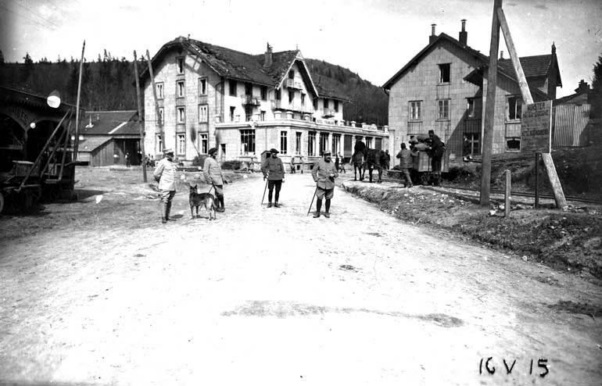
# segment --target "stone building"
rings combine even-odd
[[[375,148],[386,148],[388,140],[388,131],[375,127],[343,121],[343,108],[347,100],[331,79],[311,74],[299,50],[276,52],[268,45],[265,54],[252,55],[191,39],[180,37],[163,45],[151,60],[155,87],[154,93],[148,69],[140,75],[144,91],[145,131],[145,151],[150,154],[159,154],[164,147],[173,148],[180,160],[193,160],[198,154],[206,154],[210,147],[218,147],[220,160],[231,160],[258,156],[264,151],[275,147],[286,161],[293,156],[304,156],[306,161],[319,157],[326,148],[350,157],[354,140],[359,137]]]
[[[428,45],[414,57],[383,86],[389,97],[389,126],[391,133],[390,150],[397,150],[401,142],[407,142],[411,135],[425,134],[432,129],[446,144],[450,164],[461,162],[464,155],[480,155],[484,126],[484,114],[487,90],[487,70],[490,58],[467,45],[468,34],[465,27],[466,20],[462,20],[462,27],[457,40],[444,33],[436,35],[434,24]],[[521,130],[522,100],[519,85],[510,60],[502,57],[498,63],[498,72],[494,122],[493,153],[519,152],[521,148]],[[556,96],[556,87],[562,86],[555,49],[553,44],[551,54],[520,58],[534,101],[553,100]]]

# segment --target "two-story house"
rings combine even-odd
[[[397,150],[401,142],[407,142],[411,135],[425,134],[432,129],[447,144],[447,154],[451,164],[461,162],[463,156],[480,154],[484,127],[485,98],[487,94],[487,73],[489,58],[467,45],[468,34],[465,28],[466,21],[462,19],[462,27],[457,40],[444,33],[437,35],[433,24],[429,44],[414,57],[383,86],[389,97],[389,128],[391,132],[390,150]],[[498,75],[494,124],[493,153],[520,152],[522,100],[519,85],[510,60],[501,58],[498,63]],[[556,87],[562,86],[554,45],[550,54],[520,58],[534,101],[556,99]]]
[[[154,92],[148,70],[140,74],[144,88],[144,105],[146,126],[145,147],[147,153],[160,153],[164,147],[174,148],[177,158],[190,161],[200,154],[206,154],[210,147],[218,147],[220,160],[230,160],[245,156],[258,156],[264,151],[275,147],[286,161],[292,156],[301,155],[307,160],[320,156],[325,149],[350,156],[355,139],[360,138],[381,149],[387,145],[388,132],[370,126],[358,127],[355,123],[347,124],[343,121],[343,106],[347,99],[328,78],[312,77],[299,50],[276,52],[268,45],[265,54],[252,55],[191,39],[180,37],[161,47],[151,60],[154,76]]]

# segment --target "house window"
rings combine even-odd
[[[200,146],[199,146],[201,154],[207,154],[208,150],[208,134],[201,134],[199,135],[200,141]]]
[[[248,105],[244,107],[245,111],[245,118],[246,122],[248,122],[252,121],[253,113],[253,107]]]
[[[421,120],[421,109],[422,101],[411,101],[409,102],[410,116],[410,120]]]
[[[265,121],[266,115],[266,111],[261,110],[263,111],[260,112],[260,119],[261,121]]]
[[[253,96],[252,90],[253,89],[251,84],[249,83],[245,83],[245,95]]]
[[[177,123],[185,123],[185,107],[177,107]]]
[[[208,122],[208,105],[199,105],[199,111],[198,109],[199,118],[199,122]]]
[[[302,93],[301,96],[301,102],[302,106],[306,106],[305,105],[306,94]]]
[[[277,90],[275,90],[275,99],[277,100],[281,100],[281,90],[279,89]]]
[[[266,101],[267,99],[267,87],[265,86],[261,86],[260,90],[260,94],[261,100]]]
[[[177,97],[184,97],[185,95],[185,82],[183,81],[177,81]]]
[[[464,135],[463,152],[463,156],[475,155],[480,154],[480,133],[465,133]]]
[[[164,108],[160,106],[159,111],[158,124],[161,125],[165,124],[164,123]]]
[[[317,98],[313,100],[313,106],[314,110],[317,110],[318,108],[318,100]]]
[[[324,99],[323,102],[323,107],[324,109],[328,109],[329,107],[329,101],[328,99]]]
[[[294,94],[295,94],[293,90],[289,90],[288,93],[288,97],[289,103],[292,103],[294,99]]]
[[[243,154],[254,153],[255,151],[255,130],[251,129],[247,130],[242,130],[240,131],[241,135],[241,153]]]
[[[339,102],[335,100],[334,103],[334,111],[337,112],[339,111]]]
[[[155,147],[155,152],[158,153],[162,153],[164,148],[161,134],[156,134]]]
[[[308,135],[308,156],[315,156],[316,140],[316,132],[309,132]]]
[[[295,75],[295,74],[294,70],[290,70],[289,75],[288,73],[288,78],[290,79],[294,79]]]
[[[520,97],[512,96],[507,98],[507,120],[521,120],[522,114],[522,101]]]
[[[280,134],[280,151],[283,155],[287,154],[287,132],[285,131],[281,131]]]
[[[300,132],[296,132],[296,138],[295,149],[295,153],[299,155],[301,154],[302,142],[302,133]]]
[[[438,103],[439,111],[438,115],[438,119],[443,120],[449,120],[449,100],[439,100]]]
[[[520,145],[521,141],[520,137],[506,137],[506,151],[512,152],[513,151],[520,151]]]
[[[332,148],[332,152],[335,157],[340,151],[341,135],[339,134],[333,134]]]
[[[482,99],[480,98],[467,98],[467,117],[470,118],[481,118],[481,113]]]
[[[232,96],[237,96],[237,92],[236,91],[237,85],[236,81],[232,80],[229,80],[229,95]]]
[[[177,69],[177,70],[179,74],[183,74],[184,72],[184,57],[178,57],[177,59],[176,57]]]
[[[157,99],[164,99],[164,84],[162,83],[156,83],[156,89]]]
[[[186,137],[185,133],[178,133],[177,136],[177,150],[176,150],[178,155],[185,155],[186,151]]]
[[[207,93],[207,79],[205,78],[199,78],[199,95],[206,95]]]
[[[366,142],[366,147],[371,148],[372,148],[372,146],[373,138],[369,137],[367,137],[365,138]]]
[[[439,83],[450,83],[450,64],[448,63],[446,64],[440,64],[439,67]]]
[[[230,122],[234,122],[235,114],[235,108],[234,106],[230,106]]]
[[[328,151],[328,133],[321,133],[320,138],[320,155],[324,155],[323,154],[327,149]]]

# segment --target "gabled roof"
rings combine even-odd
[[[444,41],[448,42],[462,50],[464,50],[470,55],[476,58],[481,64],[478,68],[467,75],[464,79],[475,83],[475,75],[482,75],[484,69],[488,67],[489,61],[489,57],[466,45],[461,44],[459,41],[444,33],[442,33],[430,43],[413,58],[399,71],[388,81],[383,86],[385,91],[389,90],[394,83],[418,63],[428,53],[437,45]],[[548,55],[543,55],[523,57],[519,59],[524,72],[527,79],[547,76],[551,66],[558,66],[555,51],[555,47],[553,47],[553,53]],[[517,81],[511,59],[500,59],[498,62],[498,71],[512,80]],[[560,71],[557,71],[557,84],[561,87]],[[533,92],[537,93],[536,88],[530,87]]]
[[[99,147],[113,139],[111,136],[93,136],[89,137],[84,137],[84,139],[79,142],[78,152],[91,152],[95,150]]]
[[[136,111],[127,110],[125,111],[86,111],[85,116],[83,117],[80,129],[80,134],[84,136],[117,136],[124,135],[129,136],[136,135],[140,135],[139,123],[134,119],[137,115]]]
[[[464,81],[465,80],[474,84],[482,87],[483,82],[484,72],[488,65],[484,65],[474,70],[464,77]],[[531,81],[530,83],[528,80],[529,89],[532,96],[535,101],[540,101],[547,100],[547,94],[537,88],[536,82]],[[507,78],[513,81],[518,82],[515,75],[514,68],[511,66],[509,69],[506,65],[502,67],[498,67],[498,74]]]
[[[172,50],[176,50],[187,53],[201,60],[220,76],[233,80],[267,86],[279,89],[295,61],[302,70],[301,74],[313,95],[322,96],[317,90],[307,67],[299,50],[272,52],[272,63],[269,67],[264,66],[265,54],[253,55],[192,39],[179,37],[162,46],[152,60],[153,66]],[[139,76],[143,81],[148,75],[148,68]]]
[[[547,77],[552,66],[558,66],[557,60],[555,54],[549,54],[547,55],[543,55],[523,57],[519,58],[524,73],[526,78]],[[498,59],[498,66],[506,72],[510,74],[514,74],[514,71],[511,59]],[[562,87],[562,84],[559,71],[557,71],[557,84]]]
[[[408,72],[412,68],[422,60],[422,58],[438,45],[445,41],[450,43],[460,49],[465,51],[483,64],[488,62],[488,57],[466,45],[461,44],[459,41],[444,33],[442,33],[415,56],[400,70],[382,86],[385,90],[389,90],[394,83]]]

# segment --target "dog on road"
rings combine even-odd
[[[197,185],[190,187],[189,201],[191,213],[191,220],[199,216],[199,207],[204,207],[209,214],[209,220],[212,220],[216,219],[216,213],[215,198],[212,194],[208,193],[197,193]],[[194,211],[196,208],[196,215],[195,217]]]

